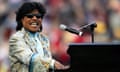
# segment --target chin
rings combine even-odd
[[[30,32],[34,33],[39,31],[37,30],[31,30]]]

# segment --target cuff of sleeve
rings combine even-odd
[[[50,68],[53,69],[54,69],[55,60],[52,59],[50,64]]]

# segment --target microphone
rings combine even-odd
[[[72,28],[69,28],[65,25],[61,24],[60,27],[60,29],[70,32],[76,34],[80,36],[82,36],[82,34],[83,32],[77,30]]]
[[[93,28],[98,26],[97,25],[95,22],[92,22],[88,24],[81,27],[80,30],[81,30],[90,26],[91,27]]]

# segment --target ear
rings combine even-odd
[[[21,20],[21,23],[24,24],[24,16]]]
[[[41,24],[39,31],[39,32],[43,32],[42,31],[43,28]]]

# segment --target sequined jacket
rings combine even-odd
[[[9,44],[9,51],[10,67],[10,72],[48,72],[48,71],[51,66],[51,64],[54,60],[54,58],[53,60],[50,52],[49,43],[49,42],[48,38],[44,35],[40,33],[39,32],[39,37],[41,40],[42,48],[45,48],[47,50],[47,54],[49,55],[44,55],[48,57],[48,58],[44,60],[44,59],[41,58],[39,52],[38,54],[35,47],[35,43],[31,41],[30,37],[28,32],[23,29],[22,30],[17,32],[10,37]],[[45,51],[44,53],[46,53]]]

